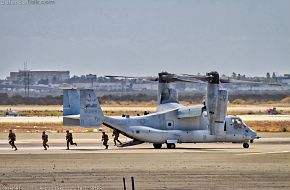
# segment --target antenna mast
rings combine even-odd
[[[24,73],[23,71],[24,77],[24,81],[25,95],[29,97],[29,93],[30,79],[30,74],[28,69],[27,68],[27,62],[24,62]]]

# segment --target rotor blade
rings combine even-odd
[[[189,80],[199,80],[204,82],[208,82],[209,78],[208,76],[200,75],[196,75],[186,74],[182,74],[182,76],[188,77]]]
[[[220,83],[228,83],[245,84],[260,84],[262,83],[257,81],[243,80],[228,78],[222,77],[220,78],[219,79]],[[186,76],[192,79],[196,79],[202,81],[207,82],[213,77],[210,75],[205,76],[203,75],[197,75],[183,74],[183,76]]]
[[[140,78],[138,77],[133,76],[129,76],[115,75],[105,75],[105,77],[112,78]]]
[[[190,78],[176,75],[177,76],[172,77],[172,81],[175,82],[182,82],[195,83],[199,83],[201,82],[195,79]]]
[[[185,77],[184,77],[180,75],[170,73],[166,72],[161,72],[159,73],[158,74],[159,78],[158,79],[159,82],[164,83],[179,82],[194,82],[190,80]]]
[[[228,78],[220,78],[220,82],[223,83],[232,83],[229,81],[232,81]]]
[[[142,77],[130,76],[114,75],[105,75],[105,77],[112,78],[117,78],[132,79],[140,79],[152,81],[158,81],[158,79],[159,78],[150,76],[146,77]]]
[[[262,82],[255,81],[245,80],[236,79],[226,78],[220,78],[220,82],[222,83],[226,83],[241,84],[262,84]]]
[[[159,77],[155,77],[151,76],[145,77],[127,76],[119,75],[105,75],[105,77],[111,78],[115,78],[132,79],[138,79],[150,81],[160,81],[168,83],[173,82],[183,82],[196,83],[200,83],[195,78],[191,78],[187,76],[178,75],[166,72],[161,72],[160,74],[159,72]]]
[[[265,83],[266,84],[270,86],[282,86],[282,84],[276,83],[267,83],[269,84]]]

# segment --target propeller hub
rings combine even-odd
[[[219,84],[220,80],[219,77],[219,73],[215,71],[211,71],[213,72],[210,72],[206,74],[206,78],[208,79],[208,83],[217,84]]]
[[[173,78],[174,76],[175,75],[167,72],[162,72],[158,73],[159,78],[158,76],[158,81],[161,83],[167,83],[174,82]]]

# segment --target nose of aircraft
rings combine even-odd
[[[261,137],[257,136],[257,133],[252,129],[248,127],[248,132],[247,132],[249,137],[252,139],[258,139]]]

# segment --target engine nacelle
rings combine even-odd
[[[209,131],[210,135],[214,135],[215,132],[214,129],[216,117],[217,106],[218,104],[218,100],[219,84],[216,84],[208,83],[207,87],[206,102],[207,115],[209,122]]]
[[[226,117],[227,107],[228,95],[226,90],[220,90],[219,87],[219,74],[216,72],[209,72],[211,73],[207,73],[207,77],[208,83],[207,87],[206,102],[207,115],[209,123],[209,127],[208,125],[210,135],[224,136],[225,134],[224,129],[225,115]]]
[[[214,129],[214,134],[218,136],[225,136],[225,132],[226,133],[224,130],[225,119],[227,112],[227,111],[228,94],[226,90],[219,90],[218,96],[218,100],[216,112],[214,113],[216,113]]]

